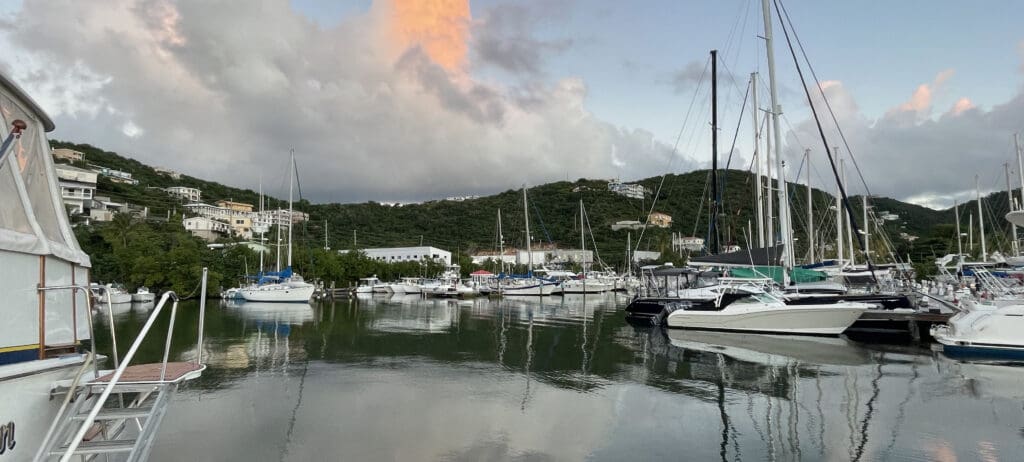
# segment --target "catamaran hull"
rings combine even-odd
[[[278,302],[301,303],[308,303],[312,297],[315,287],[308,284],[300,286],[283,286],[274,284],[270,287],[266,286],[261,286],[254,288],[241,289],[241,296],[247,301],[252,302]]]
[[[665,323],[672,328],[753,332],[810,335],[839,335],[857,320],[866,308],[862,305],[855,307],[823,306],[819,307],[807,306],[781,308],[773,307],[735,310],[703,311],[677,310],[668,315]]]

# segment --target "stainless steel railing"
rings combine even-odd
[[[122,361],[117,367],[90,411],[72,438],[68,447],[61,458],[61,462],[68,462],[72,457],[88,431],[134,357],[165,305],[169,298],[174,298],[163,357],[159,383],[164,382],[165,377],[178,302],[179,298],[172,290],[164,293],[125,355]],[[203,319],[205,315],[206,282],[208,273],[207,268],[203,268],[203,273],[199,320],[200,331],[197,351],[202,352],[202,333]],[[200,364],[201,353],[197,355],[197,364]]]

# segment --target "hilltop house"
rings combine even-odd
[[[178,197],[189,202],[201,202],[201,189],[181,186],[174,186],[163,189],[170,195]]]
[[[648,219],[648,223],[652,226],[663,228],[669,228],[672,223],[672,217],[664,213],[658,212],[654,212],[649,215]]]

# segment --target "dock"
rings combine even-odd
[[[945,324],[955,314],[939,312],[937,310],[925,311],[897,310],[867,310],[862,315],[846,332],[847,336],[869,341],[874,338],[881,337],[907,337],[916,341],[930,341],[930,329],[933,324]]]

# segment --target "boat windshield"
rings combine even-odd
[[[771,304],[778,303],[777,299],[769,294],[762,292],[758,293],[752,293],[745,297],[739,299],[732,303],[737,304],[754,304],[752,303]]]

